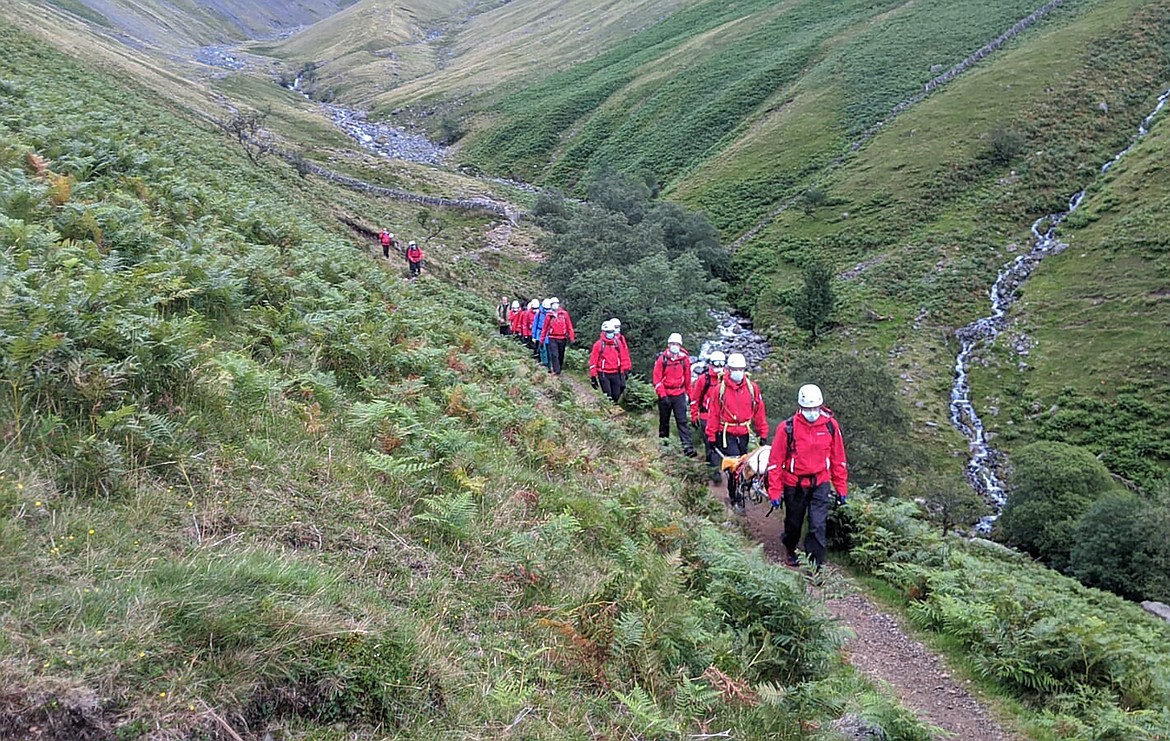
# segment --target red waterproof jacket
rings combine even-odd
[[[691,393],[691,407],[690,412],[692,421],[704,420],[708,418],[710,402],[710,397],[713,391],[717,391],[722,374],[709,369],[698,377],[692,386]]]
[[[664,351],[655,359],[653,368],[652,379],[654,387],[659,398],[689,394],[690,390],[691,368],[691,363],[689,355],[684,347],[677,356],[671,355],[668,349]]]
[[[800,477],[815,476],[816,486],[829,480],[838,494],[847,495],[848,472],[842,433],[836,420],[823,410],[821,415],[815,422],[809,423],[799,412],[793,416],[793,430],[794,450],[790,458],[786,423],[779,426],[772,445],[768,466],[769,473],[768,490],[772,498],[780,498],[783,486],[796,486]]]
[[[566,309],[560,309],[554,314],[550,313],[546,318],[542,328],[541,339],[542,343],[548,339],[562,340],[566,338],[570,341],[575,341],[575,333],[569,313]]]
[[[406,255],[407,260],[412,263],[418,263],[423,261],[424,257],[424,252],[418,245],[407,248]]]
[[[758,386],[746,377],[739,383],[735,383],[730,377],[730,373],[726,373],[708,394],[709,403],[706,432],[708,440],[714,442],[720,434],[738,435],[749,434],[749,424],[761,438],[767,438],[769,431],[764,402]]]
[[[525,318],[530,312],[527,307],[509,314],[509,323],[512,334],[521,334],[523,330]]]
[[[627,341],[623,334],[618,333],[616,337],[619,347],[621,356],[620,367],[620,372],[627,373],[631,371],[632,365],[630,359]]]
[[[531,338],[532,328],[535,316],[535,311],[529,308],[525,308],[521,313],[520,328],[519,334],[524,337]]]
[[[380,235],[380,241],[383,246],[388,247],[392,245],[393,241],[391,237],[389,232],[383,231]]]
[[[599,374],[612,374],[621,372],[622,363],[620,343],[615,339],[609,340],[602,335],[593,345],[590,357],[589,370],[590,377],[595,377]]]

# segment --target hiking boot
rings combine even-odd
[[[710,474],[711,482],[715,484],[719,484],[723,483],[723,476],[722,472],[717,469],[711,468]]]
[[[793,552],[788,551],[786,555],[785,560],[785,564],[790,567],[799,567],[801,564],[799,559],[797,555]]]
[[[742,516],[746,516],[746,510],[744,502],[740,501],[733,505],[733,510],[737,515]]]
[[[694,449],[683,451],[687,458],[696,459],[699,457],[697,453]]]

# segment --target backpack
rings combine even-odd
[[[794,459],[796,448],[794,436],[794,417],[790,417],[785,420],[786,443],[786,457],[783,463],[788,463]],[[835,439],[837,432],[836,425],[830,416],[826,425],[831,437]]]
[[[749,378],[744,378],[749,388],[749,393],[752,403],[752,416],[754,417],[760,401],[758,385],[754,384]],[[722,376],[720,382],[719,397],[720,407],[723,406],[724,395],[726,387],[726,379]]]

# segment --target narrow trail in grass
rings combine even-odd
[[[1001,727],[993,715],[967,688],[967,682],[954,676],[943,657],[907,633],[899,618],[883,610],[842,574],[837,573],[846,589],[845,595],[826,600],[825,604],[830,614],[850,629],[854,635],[845,646],[846,659],[858,670],[880,686],[886,686],[904,706],[925,722],[941,729],[950,735],[936,737],[977,741],[1015,741],[1018,737]],[[782,563],[783,549],[780,540],[783,529],[783,510],[766,517],[768,506],[748,504],[746,528],[751,538],[761,543],[768,558],[777,563]],[[709,493],[719,502],[727,504],[727,494],[725,485],[709,485]]]

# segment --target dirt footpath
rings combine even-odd
[[[826,607],[833,616],[851,629],[854,635],[845,646],[846,656],[852,665],[876,683],[884,686],[924,722],[942,729],[946,734],[935,738],[963,741],[1016,741],[1017,736],[1003,729],[991,713],[966,689],[965,682],[954,677],[942,657],[908,634],[896,617],[884,611],[859,591],[854,591],[841,597],[825,601]],[[765,553],[772,561],[782,562],[783,549],[780,540],[783,529],[783,511],[779,510],[766,517],[768,504],[753,505],[749,502],[746,527],[752,538],[763,544]],[[726,506],[727,502],[726,487],[711,485],[710,494]]]

